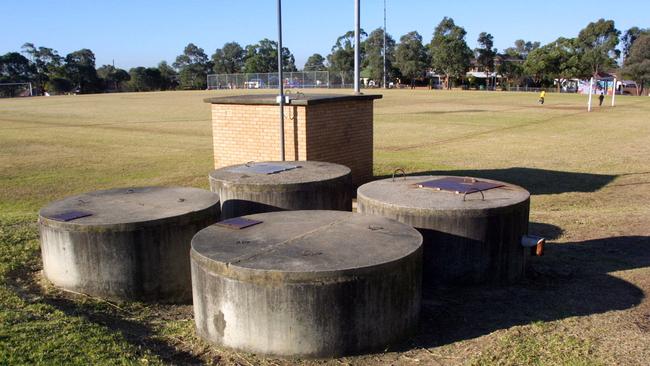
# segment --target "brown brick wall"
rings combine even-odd
[[[334,103],[318,104],[307,108],[307,160],[324,161],[341,164],[349,167],[352,171],[353,182],[358,185],[366,182],[372,179],[373,159],[373,100],[359,100]]]
[[[276,161],[281,159],[280,149],[279,118],[278,108],[274,106],[212,104],[212,113],[214,157],[215,168],[244,163],[251,161]],[[305,137],[305,107],[290,107],[285,107],[285,152],[287,160],[306,160]]]
[[[361,100],[357,101],[344,101],[304,106],[285,106],[285,152],[287,160],[313,160],[337,163],[351,168],[353,181],[357,185],[372,179],[373,153],[373,100]],[[279,120],[278,106],[270,105],[252,105],[212,104],[213,143],[215,168],[255,161],[280,161]]]

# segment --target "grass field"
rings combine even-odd
[[[531,191],[531,232],[551,239],[546,256],[533,259],[525,281],[510,287],[482,287],[425,294],[420,333],[414,338],[382,353],[334,360],[300,361],[309,364],[410,364],[541,365],[647,364],[650,357],[650,255],[650,97],[619,97],[617,107],[598,108],[587,114],[583,96],[548,94],[545,106],[536,105],[536,95],[523,93],[388,90],[375,105],[375,175],[387,175],[400,166],[410,173],[435,172],[492,178],[519,184]],[[186,185],[206,188],[212,161],[210,111],[201,99],[226,92],[163,92],[0,100],[0,364],[162,364],[177,363],[289,365],[295,361],[265,359],[210,347],[194,336],[191,306],[166,306],[135,303],[115,304],[88,297],[64,294],[42,281],[36,220],[39,207],[55,199],[91,190],[134,185]]]

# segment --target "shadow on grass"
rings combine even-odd
[[[102,309],[96,304],[80,302],[75,301],[66,297],[45,297],[44,302],[57,308],[69,316],[82,317],[88,321],[102,326],[114,332],[118,332],[123,336],[125,340],[138,348],[146,349],[157,356],[166,363],[172,364],[193,365],[202,365],[206,363],[191,353],[176,348],[162,340],[158,339],[158,334],[145,322],[126,319],[124,314]]]
[[[482,336],[498,330],[539,321],[553,321],[575,316],[586,316],[616,310],[629,309],[639,304],[644,297],[643,291],[633,284],[608,274],[614,271],[646,267],[650,266],[650,237],[631,236],[627,237],[616,237],[572,243],[549,245],[546,256],[531,258],[526,279],[517,285],[500,287],[491,286],[444,290],[429,288],[424,289],[420,327],[420,332],[405,349],[416,347],[433,347]]]
[[[146,321],[128,319],[129,310],[123,310],[118,306],[108,302],[100,302],[96,300],[84,301],[84,295],[59,292],[51,294],[38,284],[38,274],[34,272],[34,268],[21,267],[12,271],[7,277],[13,288],[22,299],[31,303],[37,302],[52,306],[71,317],[80,317],[114,332],[119,332],[126,341],[139,349],[145,349],[156,355],[167,364],[202,365],[206,363],[191,353],[178,349],[162,340],[152,327],[148,325]],[[156,313],[156,317],[173,318],[175,314],[184,312],[176,309],[190,306],[154,305],[149,309]],[[28,279],[21,281],[15,281],[19,278]]]
[[[543,237],[548,240],[554,240],[559,238],[564,233],[563,229],[555,225],[543,223],[535,222],[529,222],[529,234]]]
[[[533,168],[516,167],[501,169],[469,170],[434,171],[414,172],[415,173],[407,172],[409,176],[426,175],[439,175],[464,176],[497,180],[518,185],[526,189],[533,195],[556,194],[571,192],[594,192],[604,187],[618,177],[617,175],[608,175],[585,173],[557,171]],[[379,176],[374,179],[388,178],[392,176]]]

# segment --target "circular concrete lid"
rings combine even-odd
[[[179,219],[185,215],[219,206],[219,196],[209,191],[197,188],[179,187],[132,187],[97,191],[69,197],[51,203],[40,210],[39,214],[41,223],[45,223],[51,226],[68,227],[74,230],[84,227],[115,227],[115,229],[127,230],[142,226],[158,224],[168,220]],[[61,220],[60,216],[75,212],[86,213],[91,215],[67,221]]]
[[[309,161],[289,161],[285,162],[253,162],[249,164],[234,165],[215,170],[210,173],[210,179],[230,184],[247,185],[291,185],[327,181],[340,178],[350,174],[351,170],[347,167],[337,164],[325,162]],[[279,171],[271,174],[254,172],[252,168],[262,165],[284,167],[288,170]]]
[[[520,203],[529,199],[530,195],[528,191],[518,186],[493,180],[478,178],[469,178],[484,182],[499,184],[504,186],[483,191],[484,200],[480,193],[467,194],[464,199],[464,195],[446,191],[439,191],[429,188],[419,188],[418,183],[444,178],[448,176],[408,176],[391,178],[370,182],[359,187],[357,193],[357,200],[374,202],[385,206],[403,209],[414,209],[427,212],[456,211],[483,211],[491,209],[507,207]]]
[[[377,266],[386,266],[412,255],[421,248],[422,238],[418,231],[407,225],[381,217],[341,211],[310,210],[306,211],[285,211],[250,215],[243,218],[262,221],[262,223],[242,229],[232,229],[215,224],[197,233],[192,241],[192,258],[213,272],[241,280],[286,281],[310,281],[335,278],[377,270]]]

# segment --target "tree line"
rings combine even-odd
[[[385,51],[387,80],[410,83],[425,82],[432,73],[441,76],[445,88],[474,82],[466,73],[471,69],[502,75],[503,84],[551,87],[557,79],[586,78],[597,73],[617,68],[622,55],[622,75],[641,83],[650,80],[650,29],[631,28],[622,34],[615,26],[614,21],[602,19],[588,24],[575,38],[560,38],[545,45],[533,41],[518,40],[510,47],[499,53],[494,46],[494,38],[490,33],[481,32],[477,40],[478,47],[471,50],[466,41],[466,30],[446,16],[434,29],[431,39],[427,44],[416,30],[399,37],[399,43],[387,33]],[[0,83],[31,82],[38,92],[61,93],[87,93],[111,91],[144,91],[206,88],[206,76],[210,73],[265,73],[277,71],[277,42],[264,38],[257,43],[243,47],[236,42],[227,42],[209,57],[204,50],[192,43],[188,44],[171,65],[162,60],[156,67],[134,67],[127,71],[110,65],[96,66],[94,53],[89,49],[82,49],[63,56],[53,49],[25,43],[20,52],[10,52],[0,57]],[[352,83],[354,59],[354,33],[350,31],[337,38],[328,55],[314,54],[307,59],[302,71],[330,71],[330,77],[343,84]],[[378,28],[368,34],[362,30],[361,57],[361,76],[380,83],[384,75],[384,29]],[[285,71],[298,71],[293,54],[284,46],[281,52]]]

